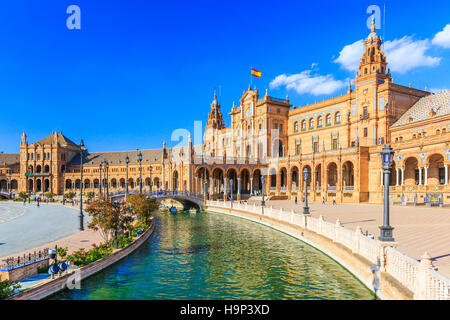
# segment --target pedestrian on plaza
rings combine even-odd
[[[298,200],[296,195],[295,200],[295,205],[297,205]]]
[[[322,196],[322,204],[325,204],[325,198],[326,197]]]
[[[40,198],[37,198],[37,207],[41,206],[40,205]]]
[[[26,199],[24,198],[23,203],[24,207],[26,203]]]
[[[336,196],[334,196],[333,199],[333,205],[336,205]]]

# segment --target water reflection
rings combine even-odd
[[[52,297],[52,299],[372,299],[371,292],[339,265],[319,251],[287,235],[261,225],[238,218],[215,213],[175,214],[159,214],[156,220],[157,226],[154,234],[149,241],[128,258],[81,283],[82,290],[67,290]]]

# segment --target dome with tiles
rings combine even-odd
[[[420,99],[410,108],[401,116],[397,122],[393,124],[393,127],[421,121],[424,120],[450,114],[450,90],[446,90],[439,93],[429,95]]]

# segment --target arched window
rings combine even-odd
[[[298,121],[295,121],[294,124],[294,132],[298,132]]]
[[[322,127],[323,120],[322,116],[319,116],[317,120],[317,127],[320,128]]]
[[[326,117],[326,124],[327,126],[331,125],[331,114],[327,114]]]
[[[340,124],[341,118],[340,112],[336,112],[335,117],[335,124]]]
[[[314,127],[314,118],[310,118],[309,123],[309,129],[313,129]]]
[[[301,123],[301,129],[302,131],[306,130],[306,120],[303,120]]]
[[[438,128],[436,131],[436,135],[440,135],[440,130]]]

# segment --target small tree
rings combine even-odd
[[[75,197],[75,193],[73,192],[67,192],[64,196],[65,198],[71,200]]]
[[[147,199],[147,196],[144,194],[135,194],[127,197],[127,201],[132,205],[133,211],[140,221],[148,225],[148,221],[154,211],[158,209],[159,206],[155,198],[152,197]]]
[[[92,200],[95,196],[95,192],[91,191],[90,191],[86,193],[86,195],[89,200]]]
[[[125,202],[120,202],[115,205],[112,201],[101,198],[91,203],[86,210],[92,219],[88,226],[89,228],[100,232],[106,243],[109,239],[109,233],[112,231],[116,232],[121,229],[126,229],[131,223],[133,219],[129,204]]]
[[[23,201],[24,199],[25,201],[28,197],[28,196],[26,192],[20,192],[18,196],[19,199]]]
[[[50,200],[53,199],[54,195],[54,194],[50,192],[46,192],[48,193],[45,193],[45,197]]]

